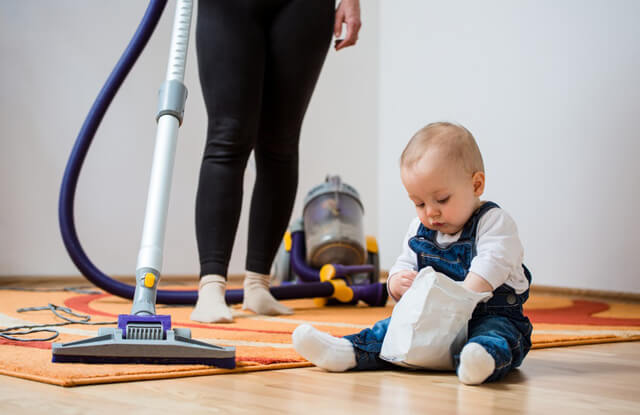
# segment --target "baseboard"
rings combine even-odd
[[[531,287],[531,292],[537,294],[544,294],[555,295],[584,297],[605,299],[612,300],[625,301],[640,302],[640,293],[636,293],[615,291],[603,290],[585,289],[562,287],[539,285],[533,284]]]

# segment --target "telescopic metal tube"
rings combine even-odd
[[[162,268],[164,241],[172,177],[179,126],[181,122],[181,116],[174,111],[163,113],[161,108],[161,114],[158,119],[155,148],[153,157],[141,243],[136,270],[136,286],[131,315],[155,314],[155,310],[157,287]],[[165,84],[183,84],[193,6],[192,0],[177,0],[166,79]],[[174,103],[174,107],[184,107],[184,102]],[[186,93],[177,95],[186,100]],[[166,101],[166,97],[161,96],[160,101]]]

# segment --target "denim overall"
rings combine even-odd
[[[528,318],[523,315],[522,307],[529,294],[528,289],[521,294],[516,294],[513,288],[504,284],[493,291],[493,296],[488,302],[478,304],[468,324],[468,342],[474,342],[483,346],[494,359],[496,364],[495,372],[485,381],[495,381],[500,379],[513,368],[518,367],[530,349],[532,327]],[[477,255],[475,243],[478,222],[484,213],[499,206],[492,202],[487,202],[477,209],[465,225],[458,241],[452,243],[445,248],[440,246],[436,240],[437,231],[429,230],[421,224],[416,235],[409,240],[409,246],[416,253],[419,270],[429,266],[457,281],[463,281],[468,273],[472,258]],[[356,353],[357,370],[398,368],[379,358],[383,340],[387,330],[390,318],[377,322],[373,327],[353,335],[345,336],[353,345]],[[523,265],[525,276],[531,282],[530,271]],[[454,368],[459,366],[459,355],[454,355]]]

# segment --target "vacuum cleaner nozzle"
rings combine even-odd
[[[171,316],[167,315],[138,316],[132,315],[118,315],[118,328],[100,328],[97,337],[66,343],[52,343],[52,362],[113,363],[183,364],[201,364],[231,369],[235,368],[235,348],[218,346],[192,339],[190,328],[177,328],[171,329]]]

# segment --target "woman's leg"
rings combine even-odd
[[[291,0],[285,2],[272,17],[267,33],[264,88],[261,110],[258,137],[255,148],[257,174],[252,196],[249,224],[248,252],[246,262],[249,278],[245,279],[245,307],[260,313],[271,314],[287,313],[287,309],[276,303],[266,289],[252,290],[251,287],[268,287],[270,269],[276,252],[289,223],[297,189],[298,177],[298,146],[301,126],[309,102],[326,56],[332,35],[335,2],[331,0],[316,0],[311,1]]]
[[[201,268],[201,283],[198,302],[191,319],[210,322],[232,320],[224,301],[225,280],[241,209],[243,180],[246,163],[257,136],[264,75],[265,35],[259,13],[255,8],[261,2],[236,0],[208,0],[199,2],[196,33],[196,43],[200,80],[208,117],[206,143],[201,168],[196,200],[196,232]]]

